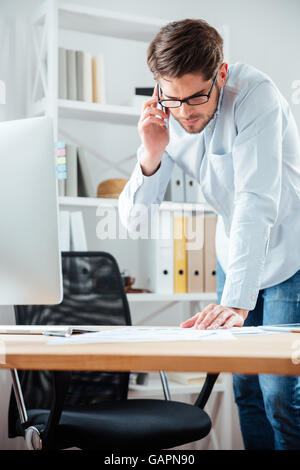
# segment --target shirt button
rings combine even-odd
[[[255,301],[253,300],[255,300],[255,296],[253,295],[251,296],[251,300]]]

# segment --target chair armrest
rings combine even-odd
[[[210,396],[212,390],[217,379],[219,375],[219,373],[215,374],[207,374],[206,377],[205,381],[201,390],[198,397],[195,402],[194,405],[202,409],[204,409],[205,406]]]
[[[41,438],[43,450],[52,449],[56,428],[59,422],[64,402],[65,397],[70,381],[71,375],[71,371],[52,371],[52,383],[53,387],[52,404],[46,426],[44,425],[33,425],[37,428]],[[11,373],[14,396],[18,412],[21,425],[24,431],[24,435],[26,434],[26,430],[30,425],[30,420],[28,420],[27,411],[25,405],[17,369],[12,369]]]
[[[19,415],[20,421],[22,427],[25,428],[28,420],[27,412],[22,391],[22,390],[19,379],[18,372],[15,368],[10,370],[12,381],[12,385],[14,393],[15,400],[17,407]]]
[[[60,419],[63,407],[65,396],[67,392],[71,377],[71,371],[52,371],[53,383],[53,399],[51,408],[48,420],[45,428],[41,433],[43,444],[43,450],[49,450],[53,449],[53,445],[56,429]]]

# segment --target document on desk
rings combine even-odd
[[[54,338],[46,343],[50,345],[75,344],[106,343],[121,342],[155,342],[178,341],[221,340],[235,340],[235,336],[228,330],[221,329],[217,330],[201,330],[190,328],[182,328],[178,327],[170,328],[154,328],[150,327],[146,328],[140,327],[122,327],[109,330],[100,331],[96,333],[88,333],[65,338],[60,337]]]
[[[263,329],[258,326],[251,326],[247,327],[233,327],[228,330],[235,335],[239,335],[237,336],[244,335],[258,335],[256,334],[263,335],[261,334],[265,335],[268,334],[273,333],[272,331],[268,331]]]

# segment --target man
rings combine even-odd
[[[131,177],[120,196],[119,211],[122,223],[128,227],[132,225],[134,204],[161,204],[171,173],[174,162],[199,182],[205,198],[218,214],[216,236],[218,305],[211,304],[181,325],[183,327],[210,328],[300,322],[300,147],[296,125],[287,103],[270,78],[253,67],[243,64],[228,65],[223,62],[222,39],[216,30],[203,21],[187,19],[169,24],[161,29],[150,45],[148,52],[148,65],[157,83],[153,97],[145,103],[138,127],[142,143],[138,153],[138,161]],[[234,375],[235,398],[238,405],[243,438],[246,449],[300,449],[300,377],[265,375],[254,376]],[[165,106],[165,112],[157,108],[158,102]]]

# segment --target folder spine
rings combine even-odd
[[[186,248],[185,225],[185,217],[178,216],[174,215],[174,293],[187,293],[187,255]]]

